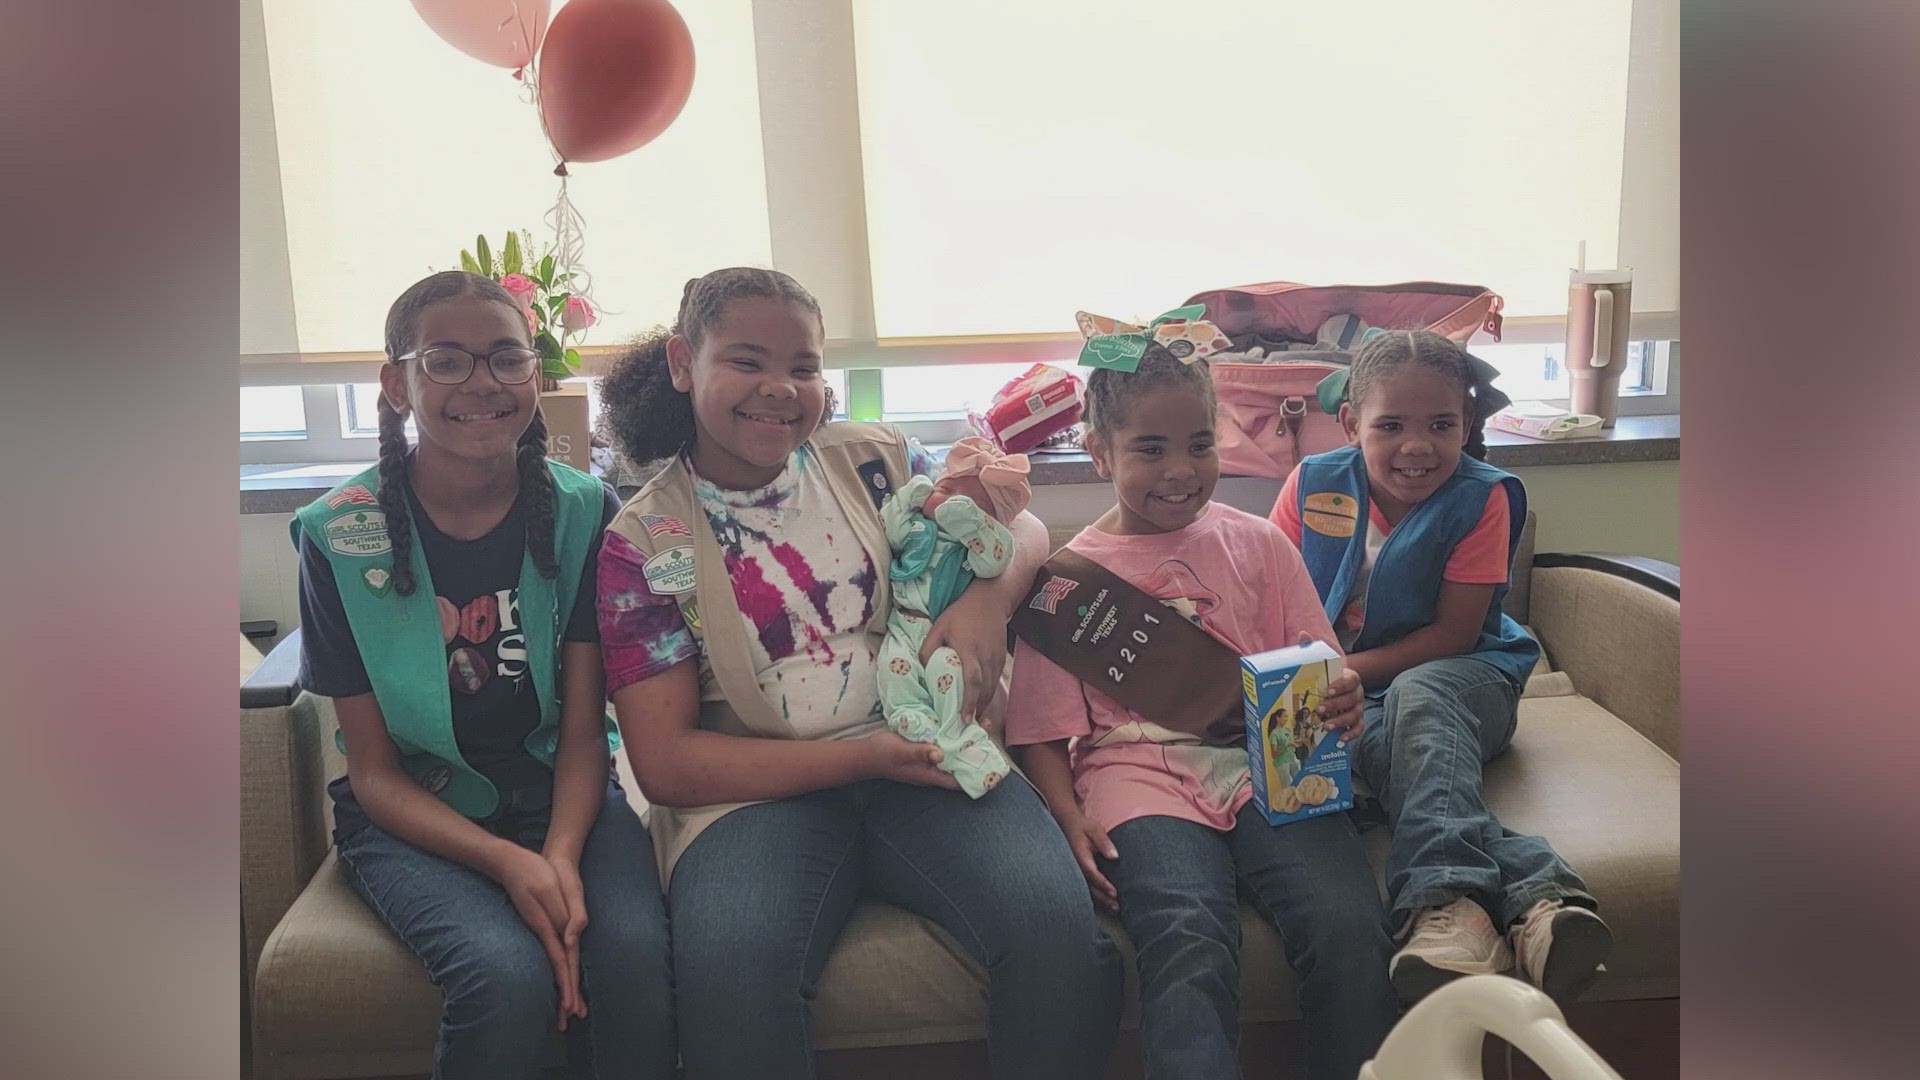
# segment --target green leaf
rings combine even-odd
[[[494,275],[494,266],[491,251],[485,235],[478,235],[476,242],[476,249],[482,273],[490,277]]]
[[[506,236],[502,252],[502,267],[505,273],[514,274],[522,273],[522,252],[518,235],[510,230]]]
[[[571,348],[567,348],[564,355],[566,364],[573,372],[577,373],[581,364],[581,358],[577,349]]]
[[[566,367],[564,360],[548,358],[544,363],[542,374],[546,377],[557,381],[573,377],[576,373]]]
[[[536,335],[535,342],[536,349],[542,356],[550,359],[563,357],[563,353],[560,343],[548,330],[543,329]]]
[[[460,259],[462,268],[469,272],[477,274],[481,273],[479,265],[471,253],[463,249],[460,254]]]
[[[555,261],[553,255],[548,254],[541,261],[538,278],[543,287],[551,288],[553,284]]]
[[[549,312],[553,318],[559,318],[563,310],[567,298],[566,294],[560,294],[550,298],[546,301]]]

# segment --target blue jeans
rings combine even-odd
[[[1393,833],[1387,871],[1392,923],[1398,928],[1419,911],[1466,896],[1481,904],[1503,929],[1541,899],[1555,898],[1588,907],[1596,906],[1580,878],[1543,838],[1507,831],[1486,807],[1482,792],[1482,767],[1510,745],[1517,722],[1518,690],[1490,664],[1466,657],[1450,657],[1421,664],[1395,677],[1383,699],[1368,702],[1365,728],[1356,743],[1355,769],[1382,801]]]
[[[674,867],[669,890],[681,1049],[687,1080],[814,1076],[810,1009],[829,950],[862,894],[896,905],[941,925],[987,971],[991,1075],[1052,1080],[1103,1075],[1117,1031],[1123,972],[1118,951],[1096,920],[1090,896],[1064,838],[1028,782],[1011,776],[976,801],[954,791],[873,779],[735,810],[702,832]]]
[[[1305,1077],[1352,1080],[1394,1024],[1400,1011],[1387,976],[1392,949],[1373,871],[1348,815],[1332,814],[1273,827],[1250,802],[1230,832],[1222,833],[1198,823],[1160,815],[1131,819],[1109,833],[1120,857],[1100,864],[1119,892],[1120,918],[1135,946],[1140,986],[1145,1075],[1154,1080],[1238,1077],[1240,944],[1236,883],[1282,936],[1306,1024]]]
[[[442,1079],[535,1077],[558,1016],[558,994],[551,962],[501,886],[476,870],[423,851],[373,824],[354,806],[344,808],[338,855],[350,881],[377,914],[423,962],[444,1000],[433,1075]],[[617,785],[610,785],[600,813],[585,842],[580,867],[590,921],[581,936],[581,981],[590,1016],[568,1021],[568,1052],[580,1075],[596,1078],[672,1077],[675,1059],[667,922],[649,835]],[[513,793],[503,792],[501,812],[484,824],[490,831],[538,851],[548,828],[550,808],[540,792],[518,806]]]

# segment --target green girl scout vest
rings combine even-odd
[[[297,512],[289,530],[297,547],[301,533],[328,557],[346,614],[389,733],[397,745],[404,770],[465,817],[483,819],[493,814],[499,799],[493,784],[463,761],[452,726],[452,706],[438,604],[416,525],[409,533],[416,589],[405,598],[391,587],[391,545],[377,498],[379,479],[376,465],[341,484]],[[559,462],[548,460],[554,495],[556,578],[546,579],[534,566],[530,552],[524,555],[519,580],[519,614],[526,631],[529,667],[541,707],[541,721],[524,743],[530,755],[551,767],[558,742],[560,703],[557,693],[559,635],[573,606],[587,554],[600,528],[605,490],[602,482]],[[617,731],[608,719],[609,745],[618,748]],[[336,730],[336,742],[344,753],[344,740]]]

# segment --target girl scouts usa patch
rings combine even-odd
[[[326,522],[323,530],[330,549],[339,554],[357,557],[372,557],[388,553],[393,548],[387,534],[384,513],[378,510],[349,511]]]
[[[1358,502],[1350,496],[1333,492],[1321,492],[1309,495],[1305,500],[1302,517],[1305,526],[1330,537],[1343,538],[1351,537],[1356,533],[1358,516]]]
[[[642,570],[651,592],[657,595],[675,595],[693,591],[696,581],[696,564],[691,545],[679,545],[652,555],[643,565]]]

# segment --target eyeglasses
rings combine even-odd
[[[461,348],[450,346],[436,346],[398,356],[395,362],[418,360],[422,371],[430,381],[445,385],[459,385],[470,378],[480,357]],[[532,348],[511,346],[491,352],[485,358],[495,380],[504,385],[517,385],[529,381],[542,366],[539,354]]]

